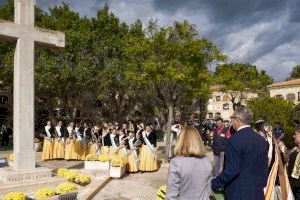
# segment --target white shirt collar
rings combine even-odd
[[[250,127],[250,125],[245,125],[240,127],[236,130],[239,131],[242,129]]]

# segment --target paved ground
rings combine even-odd
[[[166,167],[161,167],[157,172],[147,173],[140,173],[130,174],[126,176],[121,179],[114,179],[109,182],[92,200],[156,200],[156,195],[157,189],[162,185],[166,184],[168,168]]]
[[[168,167],[161,167],[157,172],[149,173],[139,173],[131,174],[127,175],[121,179],[114,179],[109,182],[92,200],[156,200],[156,195],[157,189],[162,185],[166,184],[168,169]],[[83,166],[83,161],[66,161],[62,160],[46,161],[41,161],[41,152],[37,152],[36,157],[37,165],[47,167],[53,169],[61,167],[69,167],[81,169]],[[0,157],[6,157],[12,152],[11,150],[5,151],[0,151]],[[213,157],[212,152],[208,149],[208,156],[212,163],[213,161]]]

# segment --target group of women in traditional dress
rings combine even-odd
[[[120,128],[118,122],[112,123],[97,123],[93,125],[87,122],[83,123],[78,123],[70,122],[65,128],[61,120],[55,125],[50,121],[48,121],[41,135],[44,139],[42,158],[44,160],[60,159],[71,160],[84,160],[88,154],[103,155],[109,155],[111,158],[115,156],[126,157],[128,161],[127,169],[129,172],[148,171],[155,171],[158,169],[157,162],[157,156],[156,152],[157,144],[157,135],[151,124],[147,124],[145,127],[142,122],[136,123],[130,121],[123,123]]]

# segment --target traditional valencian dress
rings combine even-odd
[[[101,154],[105,155],[109,155],[110,153],[110,147],[112,146],[110,138],[110,134],[109,130],[103,129],[102,134],[101,140],[102,144],[101,149]]]
[[[111,132],[110,136],[110,140],[112,145],[111,145],[109,153],[110,158],[114,157],[114,156],[118,155],[118,151],[119,141],[118,135],[112,134]]]
[[[89,145],[89,154],[98,155],[100,155],[101,151],[100,153],[100,148],[98,142],[98,138],[99,140],[98,135],[99,137],[98,132],[92,132],[91,141],[91,143]]]
[[[118,156],[123,157],[127,157],[127,150],[125,145],[122,145],[122,143],[127,142],[124,140],[127,140],[126,135],[124,134],[120,135],[119,136],[119,144],[121,149],[118,151]]]
[[[283,199],[281,200],[287,199],[285,200],[293,199],[293,195],[290,186],[287,173],[285,164],[283,162],[279,145],[277,141],[274,137],[272,137],[272,146],[270,145],[272,149],[272,153],[269,152],[269,158],[270,162],[269,171],[269,175],[266,187],[265,188],[265,200],[272,200]],[[270,157],[271,153],[273,155]],[[267,141],[270,143],[271,141]],[[278,185],[279,183],[280,187]]]
[[[125,144],[127,149],[128,160],[127,169],[128,172],[138,172],[139,170],[139,166],[138,168],[139,163],[139,159],[138,155],[137,146],[135,144],[137,143],[137,139],[135,137],[127,139]]]
[[[85,127],[83,130],[83,148],[84,158],[88,153],[89,155],[89,142],[91,139],[91,128]]]
[[[53,154],[53,159],[64,159],[64,156],[65,152],[64,147],[65,143],[64,134],[63,130],[61,126],[56,126],[55,128],[56,134],[56,138],[55,138]]]
[[[79,127],[75,127],[75,134],[76,138],[75,145],[75,151],[77,155],[76,154],[77,158],[75,159],[80,160],[84,159],[84,155],[83,140],[80,130],[80,128]]]
[[[158,169],[157,164],[155,148],[156,148],[156,134],[153,130],[149,133],[145,131],[142,132],[142,137],[141,139],[143,143],[140,153],[140,161],[139,170],[148,172],[155,171]]]
[[[65,159],[68,160],[75,160],[77,159],[77,155],[75,151],[75,136],[73,131],[73,127],[69,127],[71,126],[67,127],[67,133],[65,149]]]
[[[53,149],[54,147],[53,134],[50,133],[54,130],[52,130],[52,126],[47,126],[49,125],[45,126],[44,131],[44,135],[43,133],[44,138],[44,142],[42,156],[42,160],[48,160],[53,159]]]

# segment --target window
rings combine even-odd
[[[286,95],[286,99],[292,101],[294,101],[296,98],[294,93],[290,93]]]
[[[279,94],[280,95],[276,95],[275,98],[280,98],[284,99],[283,95]]]
[[[221,97],[220,96],[216,96],[216,101],[220,101],[221,99]]]
[[[0,104],[8,104],[8,97],[6,96],[0,96]]]
[[[229,105],[230,104],[226,103],[224,104],[223,105],[223,110],[228,110],[229,109]]]

